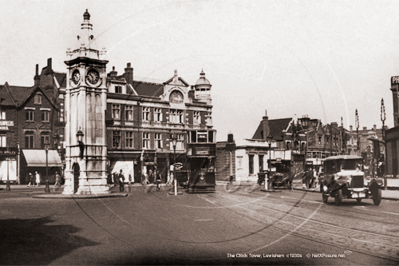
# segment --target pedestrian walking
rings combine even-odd
[[[30,185],[34,186],[34,179],[32,173],[29,173],[28,177],[29,179],[28,187],[32,186]]]
[[[36,187],[39,187],[40,185],[40,174],[36,171],[35,170],[36,183]]]
[[[120,192],[123,192],[124,190],[124,184],[125,178],[123,172],[123,171],[121,168],[120,171],[118,178],[119,180]]]
[[[153,170],[149,170],[148,179],[149,183],[155,183],[154,180],[155,182],[154,178],[154,175],[152,171]]]
[[[117,172],[114,172],[113,175],[114,182],[114,186],[119,186],[119,182],[120,184],[119,180],[119,176]]]
[[[55,171],[55,182],[54,187],[59,186],[60,186],[60,176],[57,171],[56,173]]]
[[[174,166],[172,163],[170,166],[170,174],[168,176],[167,184],[172,184],[173,186],[172,182],[173,184],[173,177],[174,179],[173,174],[174,170]]]
[[[162,177],[158,170],[155,171],[155,175],[157,190],[160,190],[160,186],[162,179]]]
[[[128,182],[128,186],[131,186],[132,182],[132,177],[130,173],[129,175]]]

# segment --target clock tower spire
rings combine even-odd
[[[105,47],[100,52],[97,47],[97,41],[93,34],[93,26],[90,22],[90,15],[87,9],[83,16],[83,21],[79,35],[77,35],[77,41],[75,47],[67,49],[67,59],[65,63],[67,67],[67,83],[65,103],[66,116],[65,139],[66,153],[65,186],[63,194],[100,194],[109,193],[109,189],[107,185],[107,157],[106,134],[105,118],[106,102],[106,65],[108,62],[105,58]]]

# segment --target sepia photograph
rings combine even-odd
[[[300,0],[1,0],[0,8],[0,265],[399,265],[399,15],[399,0]]]

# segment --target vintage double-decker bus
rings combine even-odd
[[[188,130],[188,140],[187,145],[186,162],[181,170],[177,170],[176,175],[179,184],[187,188],[187,193],[200,192],[214,192],[216,184],[215,179],[216,146],[216,130]]]

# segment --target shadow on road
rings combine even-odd
[[[35,219],[10,219],[0,220],[0,248],[1,252],[0,259],[0,265],[18,264],[16,265],[48,264],[52,261],[67,254],[75,249],[86,246],[90,246],[97,245],[97,243],[75,235],[80,229],[71,225],[52,225],[52,220],[46,217]]]

